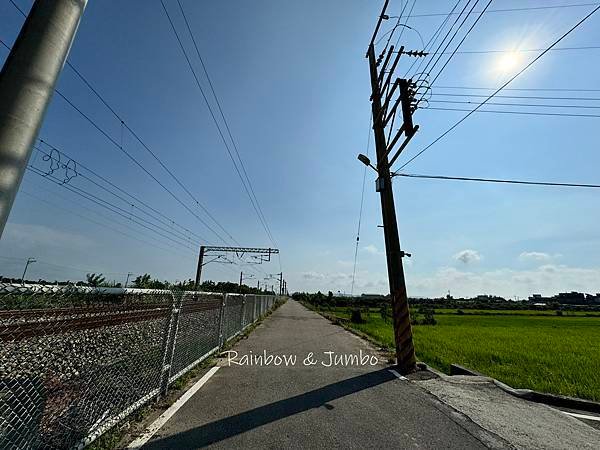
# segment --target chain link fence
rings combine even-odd
[[[275,305],[277,296],[225,294],[160,290],[5,284],[0,283],[0,449],[53,449],[82,448],[144,404],[166,392],[168,386],[255,322]]]

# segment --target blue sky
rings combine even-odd
[[[363,170],[355,155],[366,151],[369,120],[369,73],[364,54],[382,3],[367,0],[282,2],[268,1],[202,2],[182,1],[260,203],[281,251],[282,268],[291,290],[350,291]],[[600,241],[597,229],[600,201],[597,190],[545,188],[395,178],[394,191],[403,247],[413,254],[406,267],[409,296],[496,294],[523,297],[535,292],[549,294],[565,290],[600,291]],[[120,115],[238,241],[247,246],[271,246],[242,187],[158,1],[90,1],[69,58]],[[35,174],[27,172],[0,246],[0,269],[4,275],[19,276],[27,256],[41,261],[31,266],[29,277],[80,279],[88,271],[99,271],[123,281],[127,272],[145,273],[172,280],[194,277],[196,254],[98,207]],[[598,183],[597,118],[547,117],[480,113],[473,115],[404,170],[414,173]],[[53,97],[40,137],[214,244],[220,241],[58,96]],[[489,50],[545,48],[593,8],[585,7],[485,14],[460,50]],[[509,86],[515,88],[597,88],[600,50],[551,51]],[[374,173],[367,172],[355,292],[386,292],[387,286],[378,194],[374,190]],[[438,86],[497,87],[538,53],[525,51],[510,70],[499,70],[500,54],[456,54],[437,82]],[[64,68],[58,88],[119,142],[122,126],[68,68]],[[420,109],[414,116],[421,129],[400,160],[406,161],[466,113]],[[191,200],[126,131],[122,145],[181,199]],[[24,20],[8,0],[0,3],[0,38],[11,46]],[[596,46],[600,37],[600,15],[595,15],[558,46]],[[198,72],[202,74],[175,0],[165,1]],[[213,264],[206,267],[205,278],[238,280],[239,266]],[[412,17],[409,22],[427,41],[444,17]],[[447,13],[455,2],[418,1],[412,14]],[[277,260],[260,268],[244,267],[244,271],[256,271],[256,280],[280,270]],[[118,202],[80,177],[68,183]],[[406,48],[419,48],[420,39],[407,29],[402,38]],[[496,0],[490,8],[523,7],[523,2]],[[530,1],[526,6],[559,5],[565,1]],[[390,1],[390,16],[400,13],[401,1]],[[31,163],[43,170],[49,164],[34,154]],[[403,58],[398,71],[403,74],[412,60]],[[146,241],[140,242],[115,232],[115,228]],[[600,93],[568,94],[564,96],[600,97]],[[27,12],[30,0],[15,0]],[[457,92],[439,87],[433,93]],[[9,52],[0,48],[1,63]],[[204,212],[189,204],[204,219]],[[461,100],[482,100],[467,96]]]

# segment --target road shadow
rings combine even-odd
[[[397,379],[387,368],[367,373],[319,388],[309,392],[272,403],[182,432],[158,439],[152,440],[143,447],[144,450],[198,448],[210,445],[267,424],[314,408],[324,407],[331,409],[329,402],[382,384]]]

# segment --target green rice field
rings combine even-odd
[[[414,342],[418,359],[448,374],[450,364],[456,363],[495,378],[515,388],[522,388],[600,401],[600,316],[587,316],[583,313],[564,312],[563,316],[558,316],[552,311],[521,311],[465,310],[463,315],[456,314],[456,310],[442,310],[435,313],[436,325],[413,325]],[[385,347],[394,348],[392,324],[385,320],[374,309],[362,315],[368,321],[363,324],[346,323],[351,327],[368,335]],[[336,308],[326,313],[346,319],[351,316],[348,308]]]

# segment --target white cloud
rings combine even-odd
[[[414,296],[438,296],[443,295],[449,290],[456,296],[474,296],[480,294],[495,294],[510,298],[516,295],[524,298],[534,293],[540,293],[544,295],[552,295],[559,292],[576,291],[591,293],[600,292],[600,268],[582,268],[548,264],[529,270],[517,270],[505,268],[479,273],[448,267],[441,268],[432,275],[424,276],[412,276],[407,280],[409,295]]]
[[[375,246],[371,244],[364,247],[362,249],[369,253],[375,255],[379,255],[383,254],[383,251],[379,251],[376,246]]]
[[[482,258],[480,254],[475,250],[470,249],[466,249],[454,254],[453,258],[460,261],[466,265],[473,263],[479,262]]]
[[[337,260],[337,264],[344,267],[350,267],[354,265],[354,263],[353,261],[345,260]]]
[[[542,252],[530,251],[532,252],[523,252],[519,255],[519,259],[523,261],[546,262],[548,262],[556,258],[559,258],[561,255],[558,254],[552,255]]]
[[[308,271],[310,272],[304,272],[301,274],[303,279],[308,280],[321,280],[325,279],[325,275],[322,273],[317,272],[313,271]]]
[[[85,236],[69,232],[65,232],[42,225],[30,224],[9,223],[6,228],[3,238],[4,241],[21,250],[36,250],[42,247],[77,248],[87,248],[94,245],[93,241]]]

